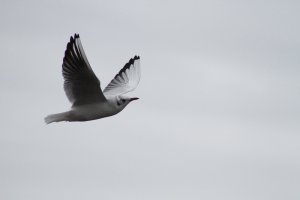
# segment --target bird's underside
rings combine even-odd
[[[67,96],[72,105],[71,111],[50,115],[45,118],[45,122],[48,123],[62,121],[86,121],[110,116],[116,114],[125,108],[132,100],[135,100],[139,98],[130,98],[122,96],[122,95],[135,89],[140,81],[140,57],[136,56],[127,63],[111,81],[103,91],[101,90],[100,81],[94,73],[89,63],[82,46],[79,35],[75,34],[70,40],[65,51],[65,55],[63,59],[62,70],[64,81],[64,89]]]

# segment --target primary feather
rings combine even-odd
[[[67,47],[63,61],[62,67],[62,71],[64,79],[64,89],[67,96],[70,102],[75,106],[83,105],[87,103],[102,102],[106,101],[106,99],[102,92],[100,85],[100,82],[94,73],[87,59],[84,51],[78,34],[75,34],[75,36],[70,38],[70,42],[67,45]]]
[[[138,86],[140,79],[141,74],[140,65],[140,57],[138,56],[133,57],[135,58],[130,59],[128,63],[125,64],[125,65],[106,87],[103,92],[106,97],[109,96],[115,96],[124,94],[129,92],[133,90]]]

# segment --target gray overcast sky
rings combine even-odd
[[[1,95],[0,102],[1,113],[0,140],[0,199],[11,200],[80,200],[84,199],[123,200],[200,200],[298,200],[300,184],[300,52],[299,1],[286,0],[262,1],[213,0],[195,1],[190,0],[180,1],[91,1],[32,1],[14,1],[2,0],[0,10],[1,33],[0,64]],[[109,118],[83,123],[59,123],[46,126],[42,119],[48,114],[67,110],[70,105],[64,93],[61,66],[65,48],[70,36],[79,33],[89,61],[101,82],[103,88],[129,59],[136,54],[141,55],[142,77],[139,87],[129,96],[137,96],[141,99],[133,103],[118,115]]]

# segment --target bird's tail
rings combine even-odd
[[[53,122],[68,121],[68,112],[64,112],[62,113],[52,114],[45,117],[44,120],[46,124],[49,124]]]

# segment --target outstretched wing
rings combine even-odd
[[[67,47],[63,61],[62,67],[62,71],[64,79],[64,88],[66,95],[71,103],[75,106],[93,103],[98,102],[102,102],[107,101],[103,94],[100,86],[100,82],[94,73],[89,63],[85,54],[78,34],[74,34],[74,39],[71,35],[70,41],[67,45]]]
[[[106,97],[111,96],[116,96],[124,94],[129,92],[135,89],[137,86],[140,80],[141,73],[140,66],[140,58],[139,56],[135,56],[135,57],[130,59],[114,78],[106,87],[103,92]]]

